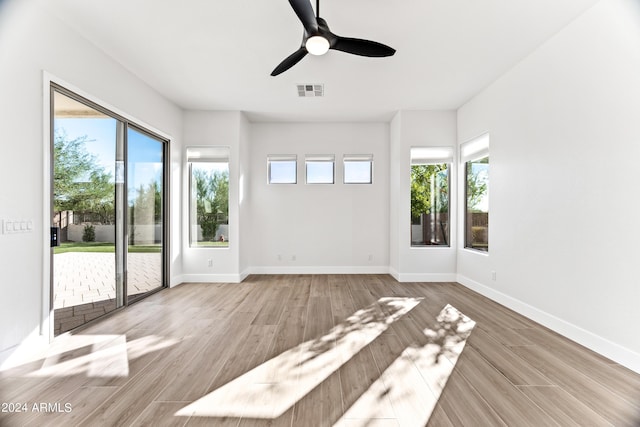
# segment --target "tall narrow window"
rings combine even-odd
[[[335,155],[305,155],[306,175],[306,184],[334,184],[335,180]]]
[[[187,160],[189,164],[190,176],[190,247],[228,247],[229,243],[229,147],[209,146],[207,147],[187,147]]]
[[[343,161],[344,178],[343,182],[346,184],[372,184],[373,168],[373,155],[369,154],[362,155],[345,155]]]
[[[450,199],[449,194],[449,179],[453,153],[453,149],[446,147],[442,148],[432,147],[413,147],[411,151],[411,246],[449,246]]]
[[[461,156],[465,169],[465,247],[481,251],[488,252],[489,248],[489,135],[487,134],[461,145]]]
[[[269,184],[297,184],[297,155],[269,155],[267,160],[268,162],[268,180]]]

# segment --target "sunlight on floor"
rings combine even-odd
[[[352,405],[335,425],[340,426],[368,426],[373,419],[396,418],[399,426],[420,427],[426,425],[463,349],[476,323],[448,304],[440,313],[435,324],[423,331],[429,342],[419,348],[409,347],[385,370],[377,381]]]
[[[126,335],[73,335],[54,342],[39,368],[25,375],[27,377],[63,377],[84,374],[88,377],[100,377],[104,378],[125,377],[129,376],[129,361],[150,353],[169,347],[177,343],[177,340],[151,335],[127,342]]]
[[[285,412],[381,334],[392,324],[418,305],[422,298],[381,298],[378,302],[358,311],[320,338],[305,342],[273,358],[180,410],[174,415],[179,416],[222,417],[237,417],[275,419]]]

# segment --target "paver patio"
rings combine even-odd
[[[58,334],[74,328],[115,309],[115,255],[111,253],[70,252],[54,255],[54,287],[55,333]],[[145,293],[160,286],[161,282],[161,253],[130,253],[127,260],[128,268],[127,278],[129,296]]]

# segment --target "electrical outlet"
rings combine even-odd
[[[371,262],[373,261],[373,256],[374,255],[370,254],[368,256],[368,261]]]
[[[296,255],[292,255],[291,257],[291,261],[296,261]]]
[[[282,261],[282,255],[280,254],[277,255],[277,260],[280,261]]]
[[[497,277],[497,275],[496,271],[491,271],[491,275],[492,281],[496,281]]]
[[[212,259],[208,259],[207,262],[208,267],[213,267],[213,261]]]

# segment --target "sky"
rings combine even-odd
[[[334,175],[335,163],[330,161],[306,161],[306,183],[334,183],[335,179]],[[296,160],[285,161],[270,161],[270,183],[296,183]],[[360,161],[350,161],[344,163],[344,181],[348,183],[371,183],[371,163]]]
[[[87,136],[86,147],[87,151],[95,157],[98,164],[104,168],[105,172],[110,173],[114,183],[116,174],[116,138],[117,120],[112,118],[92,118],[56,118],[54,125],[56,132],[64,130],[68,138],[72,139]],[[135,196],[135,191],[130,191],[142,185],[146,185],[153,181],[162,182],[162,143],[129,127],[128,136],[128,161],[129,165],[128,172],[130,198]]]

